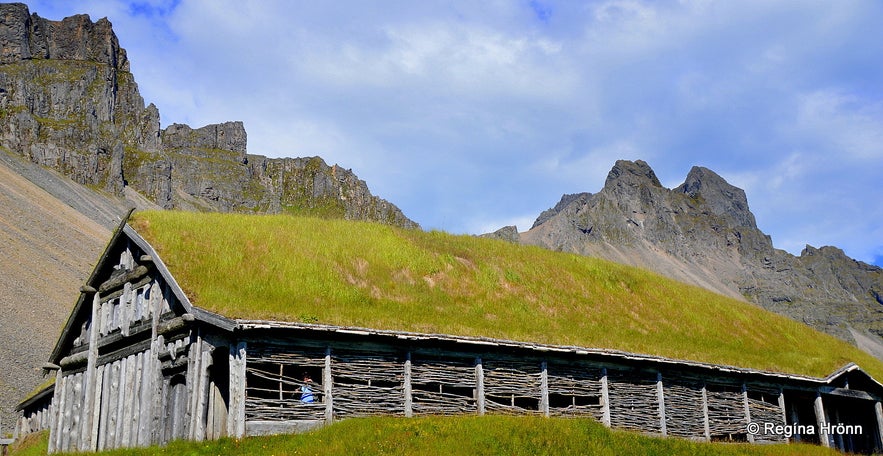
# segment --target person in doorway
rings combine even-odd
[[[314,403],[315,399],[312,388],[312,380],[310,374],[304,371],[303,376],[303,383],[300,389],[301,393],[300,400],[304,403]]]

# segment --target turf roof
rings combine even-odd
[[[883,374],[883,363],[844,342],[750,304],[665,278],[651,272],[602,260],[470,236],[459,236],[435,231],[405,230],[373,223],[274,215],[254,215],[158,211],[134,213],[129,224],[152,244],[195,306],[232,318],[281,320],[431,333],[489,337],[539,343],[605,348],[705,362],[823,377],[849,362],[854,362],[879,379]]]

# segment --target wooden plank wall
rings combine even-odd
[[[125,249],[110,278],[96,289],[84,286],[84,291],[92,295],[92,313],[82,325],[69,353],[60,363],[51,413],[46,421],[50,430],[49,451],[90,451],[165,443],[176,438],[204,439],[209,384],[206,374],[212,347],[204,343],[198,332],[192,332],[182,317],[172,311],[176,304],[174,296],[156,272],[137,261],[153,266],[151,259],[137,256],[139,252]]]

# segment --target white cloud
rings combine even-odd
[[[883,160],[883,60],[883,42],[872,39],[883,20],[883,3],[867,1],[829,3],[753,0],[739,2],[610,0],[582,2],[390,2],[382,8],[371,2],[315,2],[203,0],[141,2],[142,11],[125,1],[103,0],[96,2],[33,2],[30,9],[51,18],[87,11],[93,19],[109,16],[132,61],[132,67],[146,101],[158,104],[164,124],[183,121],[195,126],[228,120],[243,120],[249,133],[249,152],[270,155],[317,155],[355,171],[377,193],[399,205],[423,226],[478,232],[521,220],[520,229],[565,193],[598,191],[616,159],[646,159],[669,188],[680,183],[692,164],[709,167],[745,189],[761,228],[769,232],[777,245],[836,243],[853,255],[870,261],[878,250],[883,221],[878,182]]]

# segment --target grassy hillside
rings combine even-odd
[[[209,442],[174,442],[163,448],[128,449],[99,453],[107,455],[278,455],[484,455],[584,455],[832,455],[840,453],[819,446],[795,444],[766,445],[702,443],[673,438],[656,438],[623,431],[613,431],[590,419],[552,419],[537,417],[485,416],[480,417],[370,418],[345,420],[308,434],[248,438],[240,440],[225,439]],[[12,456],[45,454],[46,441],[44,436],[42,441],[35,439],[14,450]]]
[[[648,271],[591,258],[469,236],[398,229],[381,224],[296,217],[170,212],[137,212],[129,223],[150,241],[196,305],[230,317],[310,322],[436,333],[493,337],[534,342],[606,348],[777,371],[824,376],[852,360],[879,378],[883,378],[883,364],[846,343],[749,304],[676,282]]]

